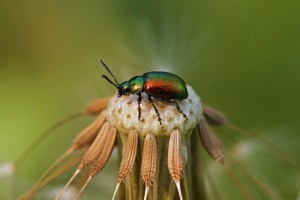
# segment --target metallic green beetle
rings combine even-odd
[[[151,97],[159,98],[165,101],[174,103],[178,111],[187,119],[187,117],[182,111],[176,100],[183,100],[188,97],[188,93],[185,82],[178,76],[172,73],[160,71],[154,71],[146,73],[140,76],[136,76],[120,84],[117,81],[115,77],[110,70],[103,60],[99,60],[100,62],[106,69],[112,77],[114,79],[115,83],[108,78],[107,76],[103,75],[101,76],[118,89],[118,97],[121,97],[123,95],[138,94],[138,118],[140,121],[141,115],[141,110],[140,106],[142,99],[142,92],[145,92],[148,96],[149,101],[152,105],[157,115],[159,123],[161,124],[161,118],[157,108],[154,104]]]

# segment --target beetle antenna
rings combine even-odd
[[[102,59],[99,59],[99,61],[105,68],[109,73],[111,75],[115,82],[115,83],[116,84],[112,83],[112,81],[105,76],[101,76],[106,79],[107,79],[107,80],[118,88],[119,84],[120,85],[113,74],[110,70],[108,66],[106,65]]]
[[[119,89],[119,85],[116,84],[109,79],[106,75],[102,75],[102,77],[106,79],[107,81],[113,85],[118,89]]]

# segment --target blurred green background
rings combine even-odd
[[[0,1],[0,89],[1,93],[0,104],[0,162],[12,161],[44,130],[58,120],[80,110],[91,100],[115,93],[115,89],[99,76],[106,72],[98,62],[98,58],[104,59],[120,82],[147,71],[160,70],[167,70],[178,74],[197,91],[203,101],[225,112],[234,123],[241,127],[252,130],[284,149],[296,160],[300,158],[300,107],[300,18],[298,1],[270,1],[266,0],[254,1],[178,1],[138,1],[134,0],[124,1],[46,1]],[[39,147],[22,166],[18,177],[21,187],[17,188],[17,193],[23,192],[31,186],[37,178],[53,160],[71,144],[73,136],[93,118],[84,118],[70,123],[59,130]],[[287,166],[283,165],[282,169],[274,172],[266,182],[271,184],[281,182],[280,186],[273,186],[287,199],[296,199],[299,186],[296,180],[300,176],[297,170],[286,172]],[[91,185],[90,193],[104,192],[111,196],[113,187],[116,180],[116,175],[107,176],[103,175],[98,184]],[[230,149],[235,142],[246,139],[228,132],[226,137],[221,135],[225,148]],[[118,167],[112,161],[110,169],[114,175]],[[255,155],[253,162],[264,160],[263,156]],[[282,173],[282,179],[276,179],[278,173]],[[288,178],[294,186],[288,187]],[[66,176],[61,183],[66,181]]]

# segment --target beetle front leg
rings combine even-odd
[[[149,101],[152,105],[155,111],[158,118],[158,120],[161,126],[162,122],[161,124],[161,118],[159,113],[158,110],[154,104],[150,95],[148,95],[148,99]]]
[[[137,93],[138,97],[138,118],[140,122],[141,114],[141,109],[140,105],[142,101],[142,97],[141,92],[139,92]]]

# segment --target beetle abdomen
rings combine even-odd
[[[178,76],[174,74],[167,72],[148,72],[143,75],[144,79],[144,89],[146,93],[152,96],[157,97],[182,100],[187,98],[188,94],[185,82]]]

